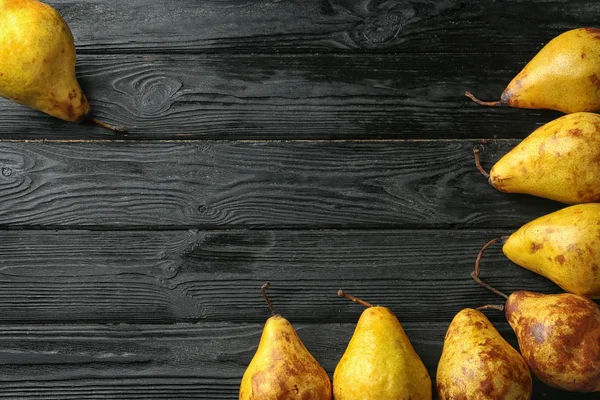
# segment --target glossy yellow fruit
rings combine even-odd
[[[387,308],[379,306],[370,306],[362,313],[348,346],[334,372],[333,382],[334,400],[423,400],[432,398],[431,380],[427,370],[411,343],[395,315]]]
[[[437,385],[439,400],[466,399],[494,400],[498,399],[527,400],[531,398],[532,392],[532,380],[530,371],[524,359],[499,333],[485,316],[480,312],[473,309],[464,309],[455,316],[446,333],[443,350],[437,371]]]
[[[600,204],[594,203],[571,206],[531,221],[509,236],[503,247],[504,254],[514,263],[546,277],[568,292],[592,298],[600,298]]]
[[[67,121],[78,122],[82,121],[91,108],[75,77],[75,69],[76,57],[72,34],[62,17],[49,5],[33,0],[0,0],[0,96]]]
[[[506,88],[498,102],[481,102],[467,92],[468,96],[481,104],[494,106],[505,105],[518,108],[539,109],[552,109],[567,113],[586,111],[600,111],[600,30],[596,28],[578,28],[563,33],[553,39],[542,48],[539,52],[509,84]]]
[[[564,116],[538,128],[494,165],[490,172],[490,182],[494,187],[503,192],[527,194],[572,204],[600,201],[600,114],[581,112]]]
[[[328,375],[303,344],[292,325],[280,315],[274,314],[266,323],[256,352],[245,372],[240,385],[239,400],[331,400],[332,396],[331,382]],[[268,286],[268,282],[263,288],[263,295],[272,311],[273,310],[265,291]]]
[[[596,303],[584,297],[570,294],[546,295],[519,290],[508,297],[505,308],[506,318],[516,334],[522,355],[535,375],[548,385],[568,391],[585,392],[593,392],[600,391],[600,309]]]
[[[125,128],[111,126],[90,116],[90,106],[75,76],[76,52],[72,34],[65,21],[56,10],[44,3],[34,0],[0,0],[0,96],[43,112],[63,120],[73,122],[89,121],[117,132],[125,132]]]

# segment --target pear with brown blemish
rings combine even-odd
[[[334,400],[428,400],[432,398],[431,380],[427,370],[395,315],[387,307],[373,306],[340,290],[337,294],[368,307],[362,313],[348,346],[334,372],[333,383]]]
[[[75,76],[76,52],[73,37],[68,25],[57,11],[47,4],[34,0],[0,0],[0,96],[43,112],[60,119],[76,123],[91,122],[108,129],[121,133],[126,132],[125,128],[112,126],[92,116],[89,103]]]
[[[587,111],[591,112],[600,111],[600,29],[594,28],[578,28],[563,33],[553,39],[542,48],[539,52],[509,84],[503,92],[499,101],[487,102],[478,99],[470,93],[466,92],[468,97],[480,104],[490,106],[508,106],[517,108],[536,109],[552,109],[567,113]]]
[[[257,350],[243,376],[240,387],[239,400],[331,400],[332,395],[331,382],[327,374],[306,348],[298,336],[292,325],[280,315],[275,313],[266,292],[269,282],[262,286],[262,294],[273,314],[266,322]]]
[[[526,361],[531,371],[542,381],[550,386],[564,390],[576,392],[600,392],[600,309],[595,302],[585,297],[572,294],[551,294],[547,295],[528,291],[517,291],[508,296],[487,284],[479,278],[477,268],[472,275],[479,284],[506,299],[505,306],[484,306],[479,309],[495,309],[504,311],[508,322],[516,334],[522,356]]]
[[[448,329],[445,337],[443,350],[437,369],[437,385],[439,400],[467,399],[492,400],[500,399],[523,400],[530,400],[532,393],[532,378],[527,364],[523,358],[500,334],[486,317],[479,311],[467,308],[461,311],[455,316]]]
[[[474,147],[476,166],[488,178],[491,185],[502,192],[528,194],[569,204],[596,202],[600,201],[600,115],[592,113],[583,112],[566,115],[550,122],[537,129],[497,162],[488,174],[481,166],[479,148]]]
[[[484,251],[494,243],[503,242],[503,252],[514,263],[549,279],[568,292],[591,298],[600,298],[600,203],[589,203],[571,206],[536,219],[524,225],[510,236],[491,240],[481,249],[476,262],[476,275],[479,275],[479,265]]]

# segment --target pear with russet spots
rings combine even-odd
[[[532,378],[527,364],[523,358],[500,334],[486,317],[479,311],[467,308],[461,311],[455,316],[446,333],[442,354],[437,369],[437,385],[439,400],[466,399],[493,400],[499,399],[530,400],[532,393]]]
[[[239,400],[331,400],[332,396],[331,382],[328,375],[303,344],[290,322],[280,315],[275,313],[266,292],[269,282],[262,286],[262,293],[273,314],[267,321],[264,327],[258,348],[244,374],[240,385]]]
[[[491,245],[498,242],[503,242],[503,252],[514,263],[549,279],[566,291],[572,293],[595,299],[600,297],[600,203],[589,203],[571,206],[538,218],[524,225],[510,236],[491,240],[482,249],[476,261],[476,272],[478,273],[480,261],[485,250]]]
[[[481,167],[478,147],[474,148],[477,168],[488,178],[491,185],[501,192],[527,194],[570,204],[588,203],[600,201],[600,114],[581,112],[567,115],[554,120],[537,129],[498,161],[488,173]]]
[[[490,106],[507,106],[516,108],[537,109],[550,109],[568,113],[587,111],[591,112],[600,111],[600,29],[594,28],[579,28],[564,32],[547,43],[524,68],[521,72],[516,75],[503,92],[499,101],[488,102],[479,100],[469,92],[465,94],[479,104]]]

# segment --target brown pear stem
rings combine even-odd
[[[355,297],[345,292],[341,289],[339,289],[337,293],[339,297],[344,297],[354,302],[362,305],[369,308],[374,306],[373,305],[365,301]]]
[[[116,126],[109,124],[94,117],[91,117],[91,122],[99,126],[112,131],[116,133],[125,134],[127,133],[127,129],[123,126]]]
[[[261,288],[261,292],[262,296],[265,300],[272,314],[272,315],[276,315],[276,313],[272,304],[269,298],[266,293],[267,288],[270,286],[270,282],[266,282]]]
[[[509,238],[506,236],[502,237],[493,239],[484,245],[478,254],[475,264],[475,268],[471,275],[474,280],[480,285],[485,288],[502,297],[508,300],[508,296],[502,292],[492,287],[483,281],[480,277],[480,264],[483,254],[487,248],[496,243],[500,242],[504,242]]]
[[[476,103],[481,105],[488,106],[492,106],[494,107],[501,106],[504,104],[500,101],[484,101],[480,100],[474,96],[471,92],[467,91],[466,90],[465,95],[466,96]]]
[[[504,312],[505,308],[504,305],[484,305],[486,306],[482,306],[475,309],[479,311],[491,310],[495,310],[499,311]]]
[[[474,146],[473,150],[475,161],[476,166],[479,171],[488,179],[490,178],[490,174],[482,167],[481,162],[481,151],[479,147],[480,146]]]

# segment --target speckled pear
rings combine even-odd
[[[568,292],[591,298],[600,298],[600,203],[587,203],[568,207],[536,219],[524,225],[510,236],[493,240],[484,246],[476,262],[476,273],[479,269],[479,263],[484,250],[491,244],[502,241],[504,254],[514,263],[527,269],[546,277]]]
[[[347,294],[340,290],[338,294],[367,307],[361,316],[345,352],[335,370],[333,380],[334,400],[428,400],[432,398],[431,380],[427,370],[395,315],[387,307],[375,306]]]
[[[524,359],[499,333],[485,316],[479,311],[472,309],[464,309],[456,315],[450,325],[446,334],[442,353],[437,370],[437,386],[439,400],[468,399],[491,400],[501,399],[522,400],[530,400],[532,393],[532,380],[530,371]]]
[[[75,76],[76,55],[73,37],[69,28],[59,13],[49,5],[35,0],[0,0],[0,96],[43,112],[63,120],[77,123],[89,121],[108,129],[118,132],[125,132],[124,128],[111,126],[91,116],[90,105]]]
[[[332,396],[331,382],[327,374],[306,348],[298,336],[292,325],[280,315],[274,313],[272,306],[266,294],[267,282],[262,289],[263,296],[274,314],[265,324],[258,348],[243,376],[240,387],[239,400],[331,400]]]
[[[540,380],[553,387],[574,392],[600,392],[600,309],[596,303],[584,297],[570,294],[547,295],[519,290],[508,297],[505,307],[506,318],[516,334],[521,352],[532,371]]]
[[[600,114],[582,112],[563,116],[537,129],[496,163],[488,174],[480,167],[478,149],[476,148],[476,165],[488,177],[491,185],[502,192],[527,194],[571,204],[594,202],[600,201]]]
[[[509,84],[503,92],[499,101],[491,102],[480,101],[467,91],[467,96],[482,105],[497,106],[508,106],[517,108],[538,109],[552,109],[567,113],[587,111],[591,112],[600,111],[600,29],[594,28],[579,28],[564,32],[547,43],[539,52]]]

